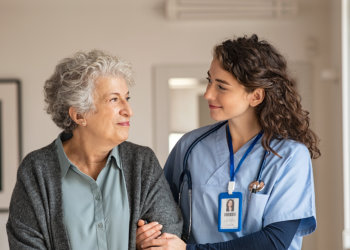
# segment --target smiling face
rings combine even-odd
[[[132,115],[132,110],[129,104],[129,91],[127,83],[123,78],[117,77],[101,77],[96,80],[96,83],[94,93],[94,104],[96,109],[85,115],[86,124],[85,128],[87,133],[90,135],[95,142],[106,146],[113,147],[123,142],[128,138],[129,130],[129,122]]]
[[[211,117],[217,121],[228,120],[238,120],[242,117],[254,115],[254,110],[251,105],[252,97],[253,93],[248,93],[243,85],[239,83],[235,77],[229,72],[223,69],[218,60],[214,58],[211,64],[210,68],[208,72],[208,85],[204,97],[208,101],[210,112]]]

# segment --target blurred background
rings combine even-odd
[[[53,141],[60,131],[44,111],[43,83],[52,73],[57,62],[79,50],[101,49],[118,56],[132,63],[135,74],[136,84],[130,89],[133,114],[129,140],[153,148],[162,165],[172,145],[184,133],[204,124],[213,123],[208,116],[207,104],[202,97],[205,86],[204,82],[212,57],[212,47],[225,39],[256,33],[259,37],[272,43],[287,59],[291,74],[298,80],[297,87],[301,95],[304,108],[310,111],[312,129],[320,136],[322,157],[313,162],[316,194],[317,222],[317,232],[304,238],[303,249],[314,250],[324,250],[343,249],[343,230],[348,227],[344,214],[342,104],[342,56],[345,52],[342,48],[342,0],[109,0],[95,1],[89,0],[61,1],[33,0],[0,0],[0,79],[15,78],[21,81],[20,107],[22,108],[21,121],[17,120],[21,127],[21,142],[18,152],[3,153],[2,158],[0,202],[0,249],[7,250],[8,246],[5,228],[7,217],[8,200],[12,190],[18,162],[8,164],[5,158],[22,151],[22,156]],[[6,128],[9,118],[3,113],[0,119],[3,123],[2,149],[12,140],[6,138]],[[10,95],[0,85],[0,99]],[[16,108],[9,111],[16,113]],[[4,102],[1,107],[6,110]]]

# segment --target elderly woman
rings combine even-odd
[[[81,52],[63,60],[58,64],[54,73],[46,82],[44,87],[47,110],[58,127],[64,130],[51,144],[27,155],[19,167],[16,186],[13,191],[7,228],[10,249],[119,249],[135,249],[137,221],[141,219],[158,222],[163,231],[180,235],[182,228],[182,219],[155,155],[150,149],[125,141],[128,136],[132,112],[129,102],[129,85],[133,82],[130,65],[113,56],[95,50],[88,53]]]

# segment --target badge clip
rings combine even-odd
[[[230,181],[228,184],[228,194],[231,195],[232,195],[233,192],[235,187],[235,182],[234,181]]]

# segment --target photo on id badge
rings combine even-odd
[[[241,214],[240,208],[241,208],[240,204],[240,200],[239,197],[222,197],[222,195],[219,199],[219,231],[224,232],[229,232],[240,231],[241,227],[241,219],[240,212]]]

